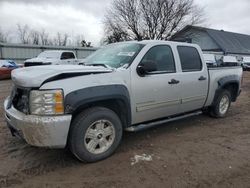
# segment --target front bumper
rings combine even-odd
[[[31,145],[40,147],[59,148],[63,148],[66,146],[69,129],[72,116],[71,115],[55,116],[47,116],[27,115],[17,110],[12,106],[9,108],[7,108],[7,103],[8,105],[9,98],[7,98],[4,103],[5,117],[8,126],[12,133],[16,133],[24,139],[27,143]]]

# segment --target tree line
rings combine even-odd
[[[193,2],[195,0],[113,0],[110,7],[107,9],[103,19],[104,29],[104,36],[101,43],[110,43],[133,40],[169,40],[177,32],[187,25],[194,25],[201,24],[205,22],[204,10]],[[43,29],[39,31],[38,30],[30,29],[29,26],[17,24],[17,35],[20,42],[24,44],[33,44],[50,45],[65,46],[71,44],[78,46],[89,47],[91,46],[91,42],[87,42],[81,34],[74,37],[73,42],[69,40],[69,34],[57,32],[55,36],[51,37],[48,32]],[[0,30],[0,42],[9,42],[8,34]]]
[[[83,35],[79,35],[72,37],[69,38],[69,34],[57,32],[55,36],[50,36],[50,34],[44,29],[39,30],[31,29],[27,24],[25,25],[17,24],[16,30],[15,33],[17,37],[17,40],[22,44],[43,45],[65,46],[70,45],[85,47],[92,47],[90,42],[88,42],[85,40]],[[0,42],[2,42],[6,43],[11,42],[11,38],[9,35],[9,33],[5,32],[0,28]]]

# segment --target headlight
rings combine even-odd
[[[31,115],[32,114],[41,115],[57,115],[62,114],[64,113],[64,109],[63,98],[64,100],[63,91],[61,90],[32,90],[30,94],[29,102]]]

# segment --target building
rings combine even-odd
[[[205,53],[211,53],[225,55],[230,55],[235,56],[239,59],[243,57],[244,56],[250,56],[250,35],[241,34],[237,33],[229,32],[222,30],[218,30],[201,27],[191,26],[186,26],[184,29],[176,33],[171,39],[172,40],[177,41],[188,42],[198,44]]]
[[[8,59],[13,60],[18,63],[22,63],[27,59],[33,58],[35,57],[43,51],[48,50],[65,50],[74,51],[78,59],[83,59],[93,52],[97,50],[97,48],[83,47],[63,46],[54,46],[38,45],[20,44],[16,44],[0,43],[0,59]]]

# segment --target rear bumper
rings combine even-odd
[[[66,146],[67,140],[71,119],[71,115],[55,116],[46,116],[26,115],[20,112],[13,107],[7,108],[8,101],[9,99],[7,98],[4,103],[5,117],[8,126],[12,134],[17,135],[23,138],[27,143],[31,145],[40,147],[59,148],[63,148]]]

